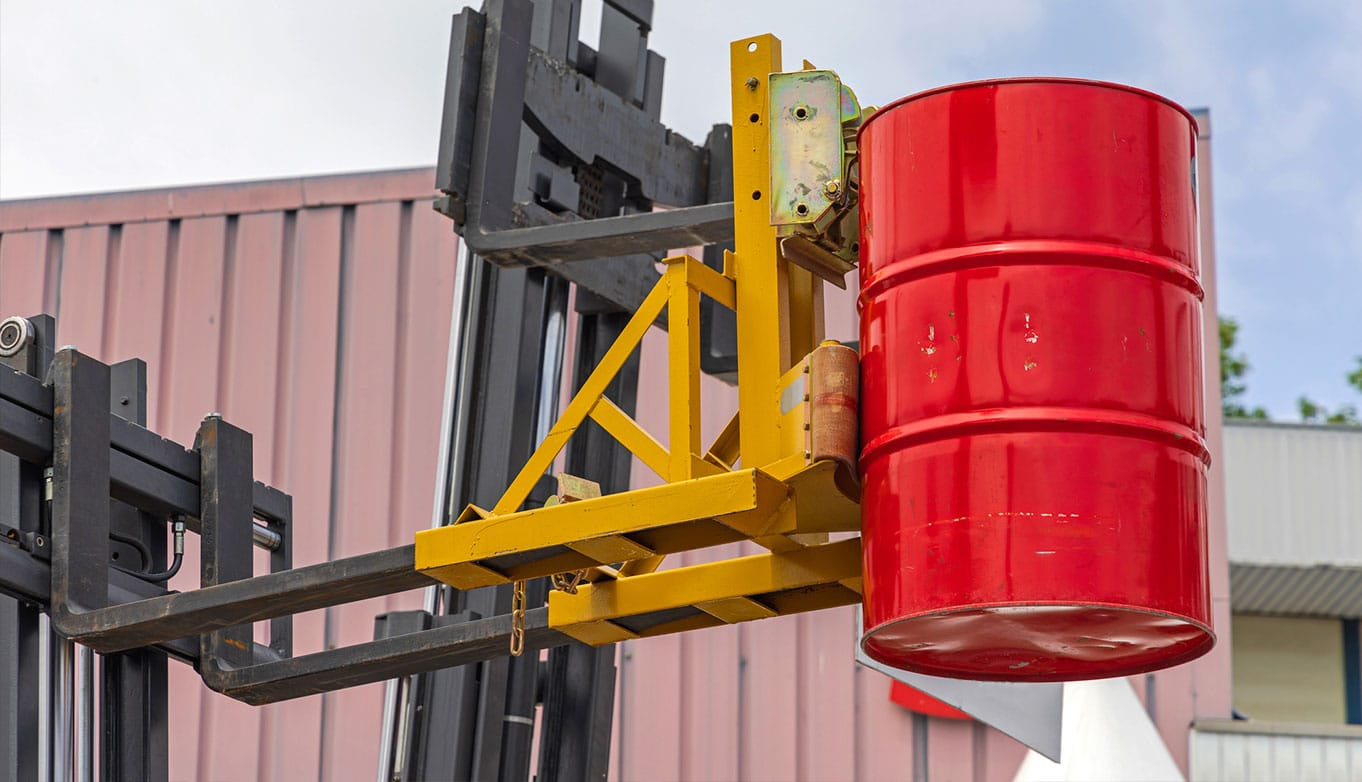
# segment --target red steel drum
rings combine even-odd
[[[910,96],[875,113],[860,131],[862,439],[865,652],[886,665],[933,675],[998,681],[1059,681],[1131,675],[1192,660],[1212,648],[1206,536],[1208,450],[1205,445],[1201,289],[1199,275],[1194,119],[1184,109],[1156,95],[1119,85],[1064,79],[1017,79],[962,84]]]

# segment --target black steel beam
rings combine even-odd
[[[509,614],[495,617],[451,624],[427,630],[257,665],[244,669],[222,671],[203,677],[210,688],[246,703],[260,705],[420,673],[441,667],[461,665],[506,658],[513,623]],[[569,637],[549,628],[546,607],[526,611],[524,626],[526,655],[531,660],[535,651],[575,642]]]
[[[473,123],[468,120],[476,114],[481,67],[485,17],[472,9],[466,8],[453,18],[449,56],[446,74],[446,89],[436,170],[436,188],[451,197],[449,210],[456,221],[462,223],[465,218],[465,201],[470,185],[473,150]]]
[[[5,647],[0,653],[0,780],[7,782],[27,782],[38,779],[38,700],[40,684],[37,668],[38,659],[39,613],[34,606],[12,599],[0,600],[0,641]]]
[[[100,779],[116,782],[139,780],[162,782],[168,778],[168,711],[167,661],[165,656],[154,651],[145,650],[104,656],[101,667],[101,761]]]
[[[414,545],[408,545],[189,591],[161,595],[103,609],[78,616],[75,621],[81,625],[70,637],[101,652],[116,652],[206,633],[235,625],[275,618],[428,586],[433,582],[414,568]],[[22,552],[6,547],[0,549],[0,564],[9,550],[17,557],[27,557]],[[37,579],[43,569],[39,563],[26,569],[35,573],[26,577]]]
[[[467,204],[467,223],[479,233],[512,228],[511,206],[516,200],[515,186],[524,103],[527,57],[533,23],[533,6],[528,0],[485,0],[483,11],[486,21],[483,37],[477,108],[474,116],[462,118],[473,123],[473,141]]]
[[[198,454],[185,448],[115,414],[109,413],[111,493],[113,498],[145,510],[165,515],[181,514],[188,517],[190,530],[198,532],[200,458]],[[52,390],[35,378],[21,374],[8,367],[0,366],[0,450],[15,454],[25,461],[40,465],[50,463],[52,456]],[[291,514],[291,501],[287,494],[256,481],[252,490],[253,515],[261,519],[283,520]]]
[[[41,676],[40,636],[49,630],[40,621],[40,604],[28,596],[11,590],[0,596],[0,780],[7,782],[27,782],[39,779],[39,752],[40,694],[46,685]],[[0,523],[18,538],[13,546],[0,543],[0,574],[10,573],[6,557],[25,565],[34,560],[31,554],[16,547],[21,540],[31,550],[46,542],[42,525],[42,468],[9,453],[0,453]],[[47,369],[56,325],[49,316],[30,317],[35,340],[11,356],[0,357],[0,380],[37,374]],[[46,593],[50,588],[50,575],[45,568],[35,568],[36,574],[25,568],[14,568],[16,577],[31,591]],[[27,406],[42,405],[41,395],[31,393],[42,385],[10,382],[3,387],[17,386],[16,397]],[[0,419],[31,421],[29,417],[11,412],[8,416],[0,412]],[[21,413],[34,413],[21,407]],[[26,374],[15,375],[10,369]]]
[[[663,253],[674,248],[721,243],[734,238],[732,201],[675,209],[588,220],[570,220],[552,225],[522,227],[486,232],[468,230],[462,235],[470,249],[489,262],[502,266],[551,265],[642,253]]]
[[[545,779],[604,780],[608,769],[616,676],[616,646],[589,647],[577,643],[550,649],[544,689],[539,760],[540,775]],[[620,492],[629,488],[633,456],[593,422],[584,427],[569,443],[566,464],[569,473],[598,481],[604,493]],[[580,315],[574,390],[580,387],[626,325],[631,315],[622,312]],[[612,381],[605,394],[631,416],[636,413],[640,355],[635,352]]]
[[[707,297],[701,299],[700,312],[701,352],[700,365],[703,372],[731,384],[737,383],[737,356],[736,313]],[[706,139],[706,148],[709,153],[708,192],[711,201],[720,201],[733,197],[733,174],[732,127],[727,124],[715,124]],[[724,267],[724,252],[736,249],[732,239],[703,248],[702,261],[712,269],[722,272]]]
[[[104,656],[100,666],[99,705],[101,716],[100,763],[101,779],[164,782],[168,779],[168,729],[169,717],[167,656],[159,650],[146,648]],[[162,573],[166,567],[166,528],[163,519],[114,500],[110,517],[113,557],[125,563],[137,560],[136,570]],[[146,422],[146,364],[136,358],[111,366],[111,409],[118,417],[143,427]]]
[[[50,604],[50,590],[51,572],[49,563],[11,545],[0,544],[0,593],[44,607]],[[166,595],[164,588],[118,571],[111,571],[109,578],[109,599],[115,603],[130,603]],[[198,641],[197,637],[187,637],[151,644],[172,657],[191,664],[196,664],[199,658]],[[267,659],[273,656],[266,647],[257,646],[256,653]],[[388,590],[377,594],[388,594],[398,590]]]
[[[587,263],[563,264],[552,268],[552,273],[578,286],[577,312],[632,312],[637,310],[660,277],[657,267],[658,257],[651,255],[630,255],[613,258],[603,258]]]
[[[250,579],[253,571],[251,496],[253,453],[253,439],[250,433],[229,424],[216,414],[203,419],[196,437],[195,448],[201,456],[200,543],[201,589]],[[223,623],[209,633],[201,633],[200,670],[210,666],[246,666],[252,663],[252,628],[250,623],[232,624]]]
[[[570,69],[561,62],[533,48],[529,52],[526,88],[526,122],[544,141],[588,165],[599,165],[631,181],[642,199],[681,208],[706,202],[706,159],[704,150],[649,115],[642,101],[643,84],[632,84],[624,98],[602,82],[605,49],[597,57],[596,81]],[[632,40],[624,45],[631,56],[642,56],[646,67],[646,42],[640,39],[634,26]],[[632,77],[638,64],[637,59],[619,63]],[[604,18],[615,16],[607,12]]]
[[[53,363],[54,394],[52,503],[51,508],[52,568],[51,604],[49,610],[54,627],[67,633],[66,620],[108,605],[110,545],[110,367],[68,348],[58,352]]]

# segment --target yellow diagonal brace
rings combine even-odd
[[[781,553],[762,554],[582,585],[575,596],[555,591],[549,598],[549,625],[560,630],[575,625],[676,609],[687,606],[709,606],[728,615],[724,620],[741,621],[762,616],[758,609],[745,612],[729,601],[777,592],[834,584],[861,577],[860,538],[853,539]]]
[[[669,457],[668,451],[633,419],[608,398],[602,397],[589,416],[618,442],[639,459],[650,469],[665,481],[670,480]]]
[[[722,466],[726,469],[731,469],[739,455],[739,414],[735,412],[723,429],[711,445],[705,457],[707,461]]]
[[[657,283],[586,381],[542,442],[492,510],[496,516],[514,512],[521,506],[539,479],[550,466],[569,438],[586,418],[619,370],[628,359],[667,303],[669,289],[665,278]]]

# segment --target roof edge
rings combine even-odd
[[[142,222],[393,201],[435,199],[434,167],[412,168],[245,181],[0,201],[0,233]]]

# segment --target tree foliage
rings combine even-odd
[[[1247,388],[1244,379],[1251,367],[1244,354],[1234,352],[1239,325],[1233,318],[1221,316],[1219,320],[1220,362],[1220,374],[1223,415],[1228,418],[1243,418],[1266,419],[1268,413],[1261,407],[1247,408],[1243,401]],[[1297,401],[1297,407],[1302,423],[1362,425],[1357,405],[1346,404],[1330,409],[1302,395]],[[1362,394],[1362,356],[1357,356],[1355,369],[1346,375],[1347,384]]]
[[[1301,396],[1297,401],[1298,409],[1302,422],[1307,423],[1342,424],[1350,424],[1354,425],[1361,423],[1358,418],[1358,412],[1355,405],[1342,405],[1331,410],[1317,403],[1305,396]]]
[[[1298,408],[1302,421],[1308,423],[1342,424],[1355,425],[1362,424],[1356,405],[1346,404],[1330,410],[1303,395],[1298,400]],[[1345,376],[1348,384],[1362,393],[1362,356],[1355,358],[1358,368]]]
[[[1247,388],[1244,379],[1250,367],[1245,354],[1232,351],[1236,343],[1239,324],[1232,318],[1221,316],[1218,323],[1219,335],[1219,351],[1222,410],[1225,417],[1267,419],[1267,412],[1261,407],[1247,408],[1242,400]],[[1359,368],[1359,383],[1362,383],[1362,368]]]

